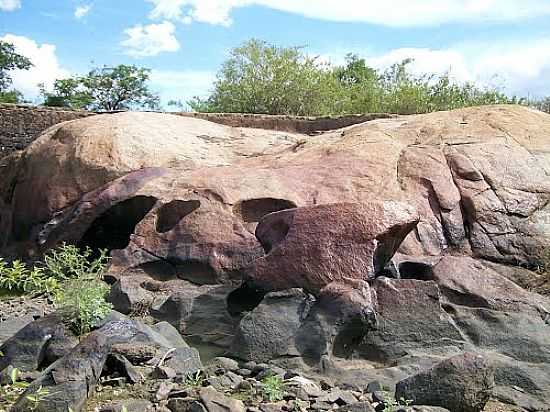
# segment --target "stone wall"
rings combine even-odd
[[[198,118],[229,126],[238,127],[256,128],[306,134],[313,134],[320,132],[337,129],[377,119],[395,117],[395,115],[383,113],[359,114],[353,115],[322,117],[309,117],[274,115],[246,114],[221,113],[173,113],[182,116]]]
[[[0,104],[0,158],[14,151],[24,149],[46,129],[61,122],[89,116],[97,114],[91,112],[33,106],[27,105]],[[336,129],[380,118],[386,118],[394,116],[387,114],[377,114],[355,115],[328,117],[306,117],[250,114],[183,113],[171,113],[171,114],[202,119],[229,126],[266,129],[307,134],[313,134],[324,131]]]
[[[94,114],[89,112],[31,106],[27,105],[0,104],[0,157],[8,154],[14,151],[23,149],[29,145],[38,135],[49,127],[64,121],[85,117]]]

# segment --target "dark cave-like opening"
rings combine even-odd
[[[258,222],[267,214],[283,210],[295,208],[297,207],[295,203],[291,201],[283,199],[267,198],[259,198],[257,199],[251,199],[240,202],[234,207],[235,212],[241,216],[244,222],[251,223]]]
[[[422,262],[404,261],[399,264],[399,274],[401,279],[414,279],[424,281],[428,281],[433,280],[433,271],[432,266]]]
[[[119,203],[112,207],[95,219],[77,245],[80,248],[90,247],[97,256],[102,248],[109,251],[126,248],[130,241],[130,235],[133,234],[136,226],[147,214],[154,206],[157,200],[155,197],[143,196],[136,196]]]
[[[183,200],[174,200],[159,208],[157,215],[156,229],[158,233],[165,233],[171,230],[185,217],[200,207],[201,203],[197,200],[181,201]]]
[[[246,282],[227,296],[227,311],[232,316],[241,316],[243,313],[252,311],[255,308],[261,303],[266,293],[265,291],[255,287],[249,283]]]

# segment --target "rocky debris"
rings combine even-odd
[[[201,402],[202,402],[208,412],[244,412],[245,408],[243,402],[239,400],[229,398],[221,393],[210,387],[206,387],[201,389],[199,394]]]
[[[155,410],[153,404],[149,401],[141,399],[126,399],[128,400],[114,402],[103,406],[99,408],[99,412],[121,412],[125,411],[130,412],[154,412]]]
[[[456,412],[481,412],[490,398],[495,384],[494,368],[486,358],[476,353],[466,352],[466,353],[444,360],[428,370],[401,381],[396,385],[396,398],[410,400],[417,404],[423,404],[443,407]]]
[[[28,396],[43,388],[49,393],[34,410],[41,411],[66,411],[68,407],[77,412],[82,410],[87,400],[92,394],[102,374],[111,368],[110,372],[116,371],[120,373],[121,365],[129,380],[140,380],[139,375],[127,361],[133,357],[125,352],[133,352],[127,349],[133,347],[148,347],[156,353],[154,359],[159,367],[165,364],[175,370],[175,374],[184,377],[203,368],[197,351],[187,346],[183,339],[166,324],[158,324],[152,327],[147,326],[137,321],[128,320],[113,320],[87,336],[73,349],[66,355],[47,367],[36,380],[35,379],[12,408],[13,412],[29,410],[30,405]],[[19,359],[11,357],[12,366],[20,367]],[[9,354],[12,348],[8,344],[7,349]],[[106,363],[111,356],[111,364]]]
[[[48,358],[51,359],[62,355],[62,352],[72,349],[70,343],[74,343],[74,336],[63,324],[62,319],[57,315],[53,314],[29,323],[11,337],[6,340],[0,347],[0,352],[4,355],[0,357],[0,373],[10,365],[24,371],[33,371],[38,369]],[[54,347],[50,350],[49,346],[50,342],[54,343]],[[68,343],[69,344],[59,345],[60,342]]]
[[[343,406],[337,409],[337,411],[342,412],[375,412],[375,409],[370,402],[356,402],[351,404]]]
[[[247,276],[255,284],[268,291],[301,288],[317,296],[330,283],[345,283],[349,280],[372,280],[386,265],[410,231],[414,229],[419,218],[415,209],[408,205],[396,202],[370,202],[358,204],[333,204],[292,209],[270,214],[261,220],[256,230],[256,235],[267,253],[264,257],[258,258],[247,272]]]
[[[262,393],[265,379],[274,374],[288,381],[301,373],[321,374],[332,383],[320,385],[323,393],[315,397],[295,385],[286,392],[290,399],[249,405],[253,409],[296,408],[301,400],[312,409],[325,410],[367,402],[379,410],[390,404],[392,396],[379,390],[434,370],[454,356],[475,350],[496,366],[493,397],[506,404],[515,404],[527,410],[542,410],[549,403],[550,301],[517,285],[530,286],[532,269],[541,264],[541,252],[549,243],[550,198],[548,144],[550,117],[524,107],[494,106],[414,116],[383,119],[311,137],[219,127],[200,121],[187,122],[175,131],[170,116],[142,114],[99,116],[50,129],[24,153],[2,161],[0,179],[0,255],[33,258],[63,241],[110,251],[113,259],[106,279],[114,284],[110,297],[116,308],[131,316],[166,321],[152,328],[135,322],[131,342],[102,337],[94,331],[96,357],[85,363],[70,357],[89,348],[63,337],[57,329],[42,335],[27,324],[28,342],[17,349],[9,337],[4,369],[20,364],[31,373],[46,368],[34,384],[55,385],[47,375],[52,367],[80,367],[73,382],[60,374],[59,382],[78,389],[74,405],[86,397],[83,381],[97,379],[121,390],[132,377],[158,375],[168,385],[183,385],[187,372],[201,369],[196,352],[185,343],[197,345],[208,357],[235,356],[246,362],[238,365],[222,360],[202,379],[222,395]],[[174,150],[158,152],[158,143],[150,138],[166,132]],[[180,397],[187,408],[208,409],[197,395]],[[121,356],[116,365],[104,365],[113,355]],[[130,321],[110,319],[103,328]],[[150,399],[164,409],[171,398],[164,400]],[[380,387],[369,392],[365,386],[377,380]],[[337,399],[331,396],[341,390],[350,392]]]
[[[138,383],[144,379],[144,377],[125,357],[121,355],[116,353],[111,353],[107,358],[105,368],[109,371],[125,378],[129,383],[134,384]]]

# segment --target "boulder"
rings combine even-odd
[[[72,348],[77,343],[71,331],[66,328],[60,316],[53,314],[29,323],[7,340],[0,347],[0,353],[4,354],[0,358],[0,373],[10,365],[17,368],[22,371],[32,371],[36,370],[41,366],[47,366],[48,359],[51,362]],[[52,347],[48,346],[52,343]]]
[[[371,361],[389,365],[397,361],[406,359],[410,356],[419,357],[433,354],[442,355],[451,355],[459,351],[468,343],[442,307],[439,288],[434,281],[424,281],[413,279],[405,279],[397,280],[382,277],[375,280],[372,285],[376,299],[375,309],[378,327],[368,333],[357,348],[357,353],[362,357]]]
[[[196,349],[189,348],[181,338],[174,340],[174,333],[163,334],[159,333],[168,330],[166,325],[150,327],[137,321],[127,319],[111,321],[87,336],[69,353],[46,368],[37,379],[33,381],[20,397],[12,408],[13,412],[26,411],[31,408],[29,396],[36,393],[40,388],[48,390],[50,395],[41,399],[37,405],[32,405],[33,410],[40,412],[61,412],[69,409],[78,412],[83,409],[89,396],[93,393],[110,354],[125,355],[125,359],[132,359],[131,353],[134,348],[151,348],[159,362],[164,360],[164,364],[174,369],[181,375],[185,376],[203,368]]]
[[[47,131],[22,154],[2,161],[10,172],[3,175],[1,185],[7,189],[1,205],[2,254],[33,255],[64,240],[71,240],[91,245],[99,238],[119,239],[104,246],[111,250],[129,248],[115,267],[123,269],[154,263],[206,283],[219,279],[232,279],[262,251],[252,235],[256,223],[267,213],[292,208],[340,202],[405,201],[418,210],[420,221],[400,249],[411,255],[440,255],[450,251],[510,264],[521,263],[532,267],[539,263],[541,247],[548,244],[549,197],[547,131],[550,126],[550,116],[524,107],[508,105],[473,108],[373,121],[313,137],[287,133],[225,127],[201,120],[150,113],[124,113],[91,117],[58,125]],[[111,227],[117,216],[124,230]],[[149,218],[140,233],[140,221]],[[95,194],[81,202],[87,192]]]
[[[268,291],[294,288],[301,288],[317,296],[322,289],[332,282],[340,282],[345,283],[347,279],[358,280],[372,280],[385,266],[397,250],[403,240],[418,222],[418,216],[413,208],[407,205],[395,202],[370,202],[359,204],[333,204],[293,209],[272,213],[261,220],[256,230],[256,234],[267,254],[256,260],[246,273],[253,283]]]
[[[424,405],[439,406],[455,412],[479,412],[483,410],[491,395],[495,383],[494,368],[481,354],[466,352],[466,353],[452,357],[443,361],[426,371],[419,373],[401,381],[396,386],[396,399],[412,400],[415,404]]]
[[[517,409],[533,411],[547,411],[550,404],[550,365],[547,363],[537,363],[523,362],[507,356],[493,353],[489,353],[486,355],[495,369],[495,386],[492,397],[508,405],[510,410],[513,409],[512,405],[516,405]]]
[[[230,398],[210,387],[205,388],[201,388],[199,395],[200,395],[200,399],[203,404],[208,412],[245,412],[245,407],[242,401]]]
[[[250,361],[263,362],[280,358],[299,357],[300,353],[296,347],[294,340],[303,321],[308,315],[313,299],[300,289],[292,289],[282,292],[273,292],[266,295],[259,306],[244,316],[239,324],[236,335],[230,350],[234,356]]]
[[[291,146],[300,136],[289,133],[232,128],[201,120],[166,114],[153,113],[128,112],[94,116],[57,125],[47,130],[25,150],[23,163],[18,171],[19,178],[26,182],[15,187],[14,225],[24,231],[40,220],[47,221],[51,213],[62,209],[80,199],[82,195],[132,171],[146,167],[179,167],[185,170],[206,166],[217,166],[230,164],[249,155],[273,151]]]

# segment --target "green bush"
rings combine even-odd
[[[265,377],[262,381],[263,384],[262,393],[264,400],[271,402],[276,402],[282,400],[285,392],[285,385],[284,381],[281,377],[276,375]]]
[[[106,301],[105,297],[109,290],[109,286],[98,278],[80,277],[67,282],[57,295],[55,302],[59,309],[64,319],[79,336],[86,334],[94,327],[98,325],[112,310],[112,304]]]
[[[99,257],[92,259],[92,250],[88,248],[81,251],[77,247],[72,245],[62,244],[61,246],[46,253],[43,261],[38,263],[30,270],[24,262],[16,260],[9,265],[0,257],[0,289],[18,293],[43,294],[54,298],[64,283],[69,280],[81,277],[94,278],[100,278],[109,259],[105,251],[101,251]]]
[[[297,115],[328,115],[383,112],[403,114],[424,113],[478,105],[523,102],[515,98],[510,98],[495,88],[481,88],[472,83],[460,83],[453,81],[448,73],[441,76],[429,74],[419,76],[411,74],[409,67],[413,60],[407,59],[383,71],[376,70],[368,66],[365,60],[349,53],[345,65],[333,66],[308,55],[301,47],[278,47],[259,40],[251,40],[234,49],[218,73],[212,94],[206,99],[195,98],[188,103],[193,110],[201,112],[229,112]]]
[[[73,245],[63,244],[45,254],[43,262],[38,264],[38,267],[42,269],[47,276],[55,278],[59,281],[63,281],[84,276],[97,278],[101,277],[109,260],[106,250],[101,250],[98,257],[93,258],[93,251],[87,247],[82,250]]]
[[[93,251],[88,248],[81,250],[75,246],[63,244],[59,247],[48,252],[44,257],[43,261],[38,263],[33,269],[29,269],[25,264],[18,260],[13,261],[10,266],[0,258],[0,289],[21,293],[44,294],[52,298],[62,314],[66,322],[80,335],[87,333],[112,311],[112,305],[104,299],[110,288],[101,279],[109,258],[106,251],[100,251],[99,256],[93,259]]]
[[[36,267],[31,270],[27,268],[25,264],[18,260],[13,261],[10,266],[0,257],[0,288],[10,292],[19,293],[44,294],[53,297],[59,289],[59,281],[55,278],[47,275],[45,271],[40,267]]]

